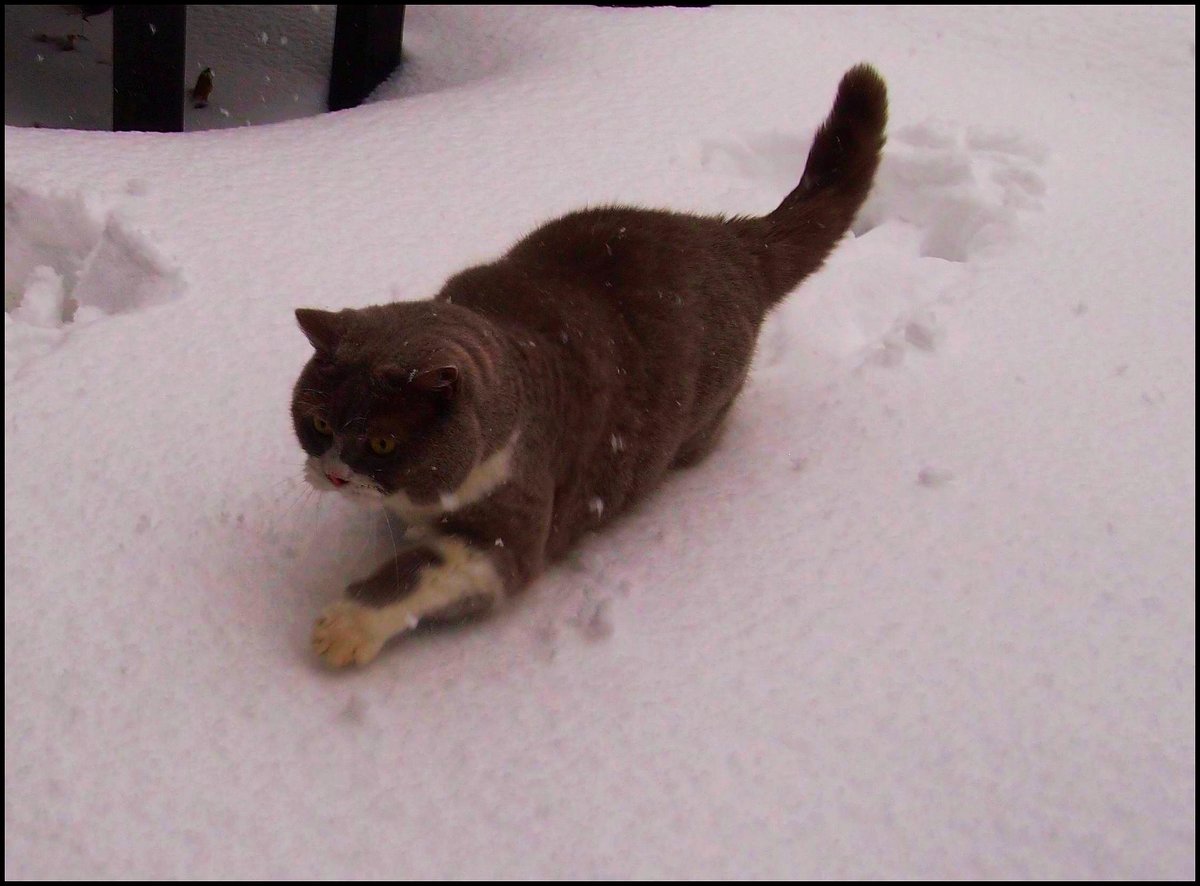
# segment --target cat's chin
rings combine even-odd
[[[336,490],[351,501],[373,506],[382,505],[384,498],[383,493],[372,487],[361,486],[352,482],[347,485]]]

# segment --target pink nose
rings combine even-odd
[[[326,474],[327,478],[336,487],[340,487],[345,485],[350,481],[336,477],[330,474]]]

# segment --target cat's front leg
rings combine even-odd
[[[502,598],[506,583],[501,575],[507,572],[496,551],[481,549],[456,536],[432,536],[401,552],[393,563],[386,564],[371,577],[348,587],[346,598],[328,607],[313,627],[312,642],[314,650],[332,667],[369,663],[389,638],[413,628],[423,620],[459,617],[491,608]]]

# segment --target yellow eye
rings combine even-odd
[[[390,454],[394,451],[396,444],[394,439],[379,437],[372,437],[369,442],[371,450],[377,455],[382,456]]]
[[[333,428],[326,420],[320,417],[314,416],[312,420],[313,426],[317,432],[323,435],[333,435]]]

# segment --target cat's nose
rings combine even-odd
[[[327,473],[326,476],[335,487],[340,487],[346,485],[349,481],[335,476]]]

